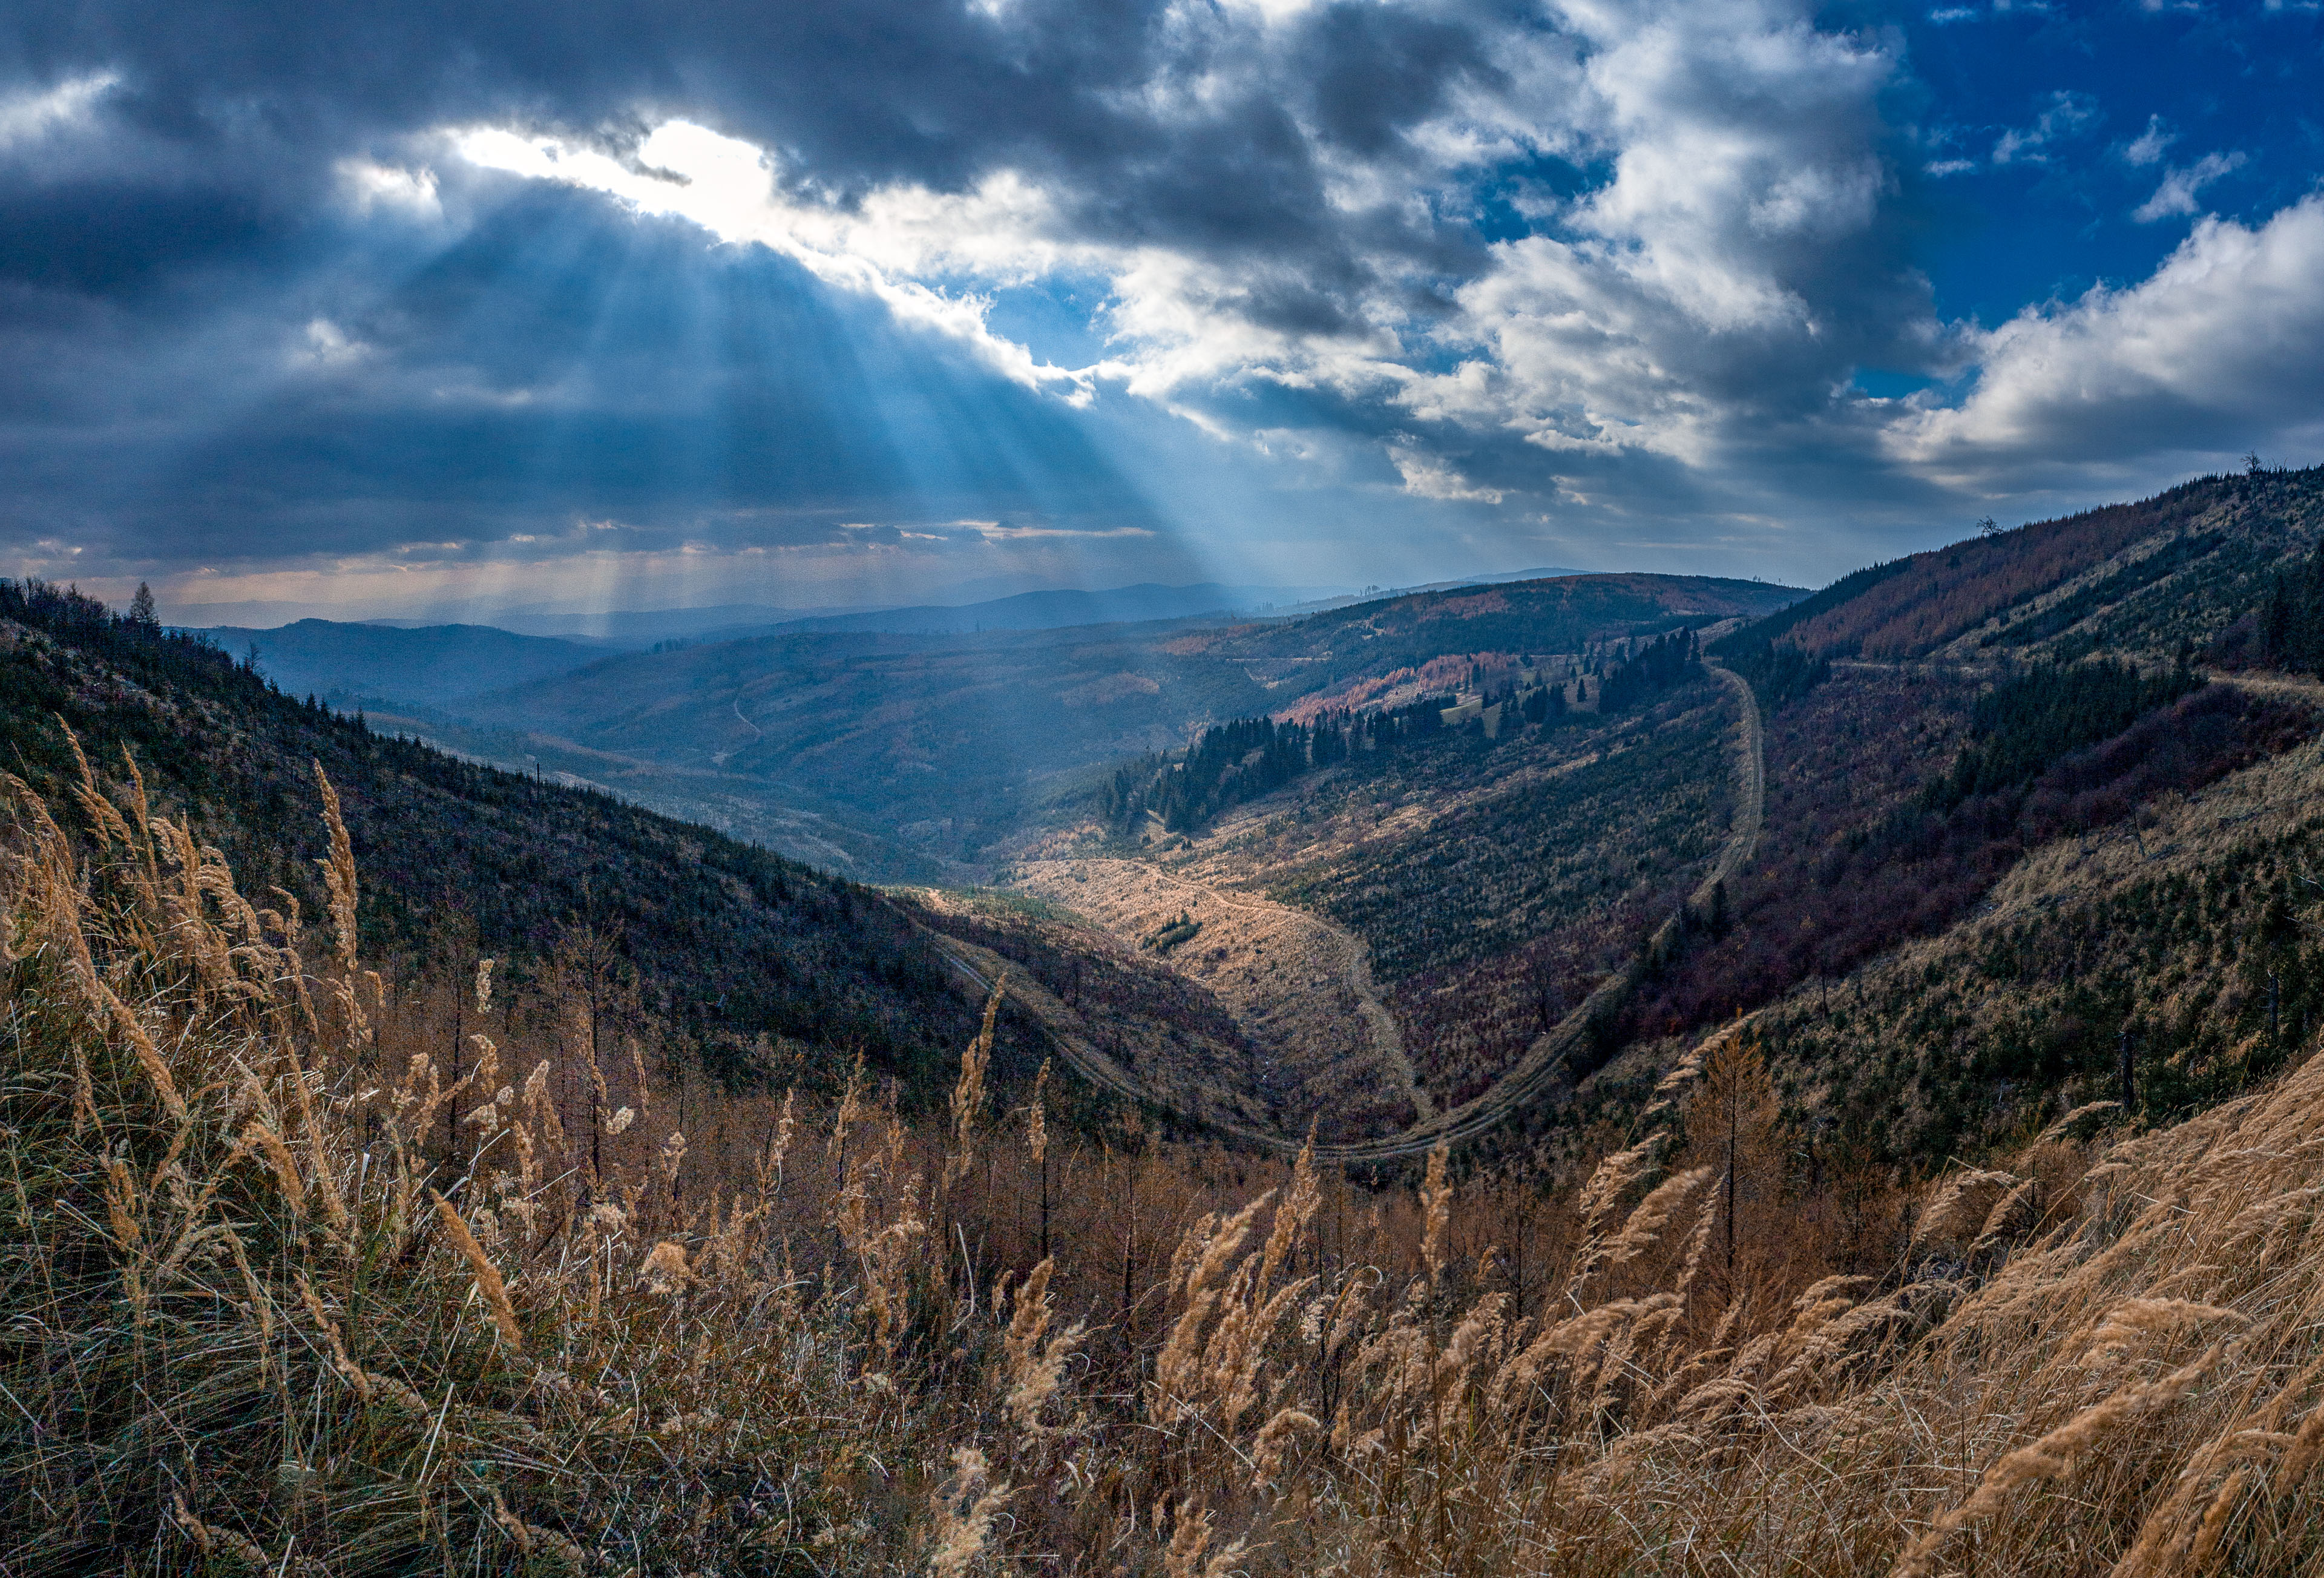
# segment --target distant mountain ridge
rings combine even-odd
[[[964,605],[930,604],[820,616],[787,622],[761,630],[731,632],[733,635],[826,632],[875,632],[893,633],[973,633],[979,631],[1036,630],[1270,611],[1296,606],[1318,588],[1260,586],[1204,583],[1177,586],[1142,583],[1103,591],[1044,590]],[[702,639],[719,640],[722,632],[713,631]]]
[[[316,767],[336,784],[362,872],[360,917],[366,956],[391,961],[423,953],[432,928],[456,914],[470,925],[477,952],[540,971],[557,948],[583,933],[605,939],[653,1010],[731,1078],[761,1075],[761,1036],[798,1047],[803,1084],[839,1078],[858,1050],[917,1089],[932,1090],[976,1022],[911,915],[881,894],[770,853],[603,795],[484,767],[371,731],[349,714],[289,697],[217,647],[113,614],[95,600],[37,583],[0,580],[0,746],[14,772],[56,807],[67,804],[78,768],[60,724],[76,731],[101,778],[123,780],[126,749],[161,810],[219,848],[255,892],[272,884],[297,894],[309,915],[322,914]]]
[[[527,751],[595,765],[577,769],[650,800],[679,774],[719,773],[730,786],[755,780],[770,798],[811,792],[931,856],[973,862],[1086,772],[1123,756],[1183,746],[1191,729],[1228,718],[1277,713],[1339,684],[1455,653],[1580,651],[1587,642],[1773,612],[1804,595],[1797,589],[1715,578],[1621,575],[1561,577],[1393,596],[1297,616],[919,633],[813,629],[607,660],[476,699],[467,712],[476,723],[528,733]],[[614,757],[638,764],[636,779],[610,775]]]
[[[208,637],[235,658],[256,651],[258,669],[289,695],[310,695],[353,703],[414,703],[429,706],[449,706],[482,692],[570,671],[608,656],[603,649],[555,639],[522,635],[486,626],[457,624],[410,629],[309,619],[272,630],[220,627],[189,632]]]
[[[417,624],[402,621],[345,622],[309,618],[274,628],[231,625],[189,627],[239,658],[255,647],[259,669],[287,692],[367,704],[407,704],[456,711],[469,697],[574,670],[626,650],[669,644],[702,645],[779,634],[871,632],[930,634],[1038,630],[1248,613],[1283,598],[1286,604],[1321,587],[1233,586],[1213,582],[1172,587],[1150,583],[1099,591],[1036,591],[975,604],[854,610],[770,622],[746,616],[787,612],[745,604],[601,617],[615,635],[542,635],[475,623]]]

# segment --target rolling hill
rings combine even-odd
[[[1108,764],[1125,753],[1174,749],[1205,722],[1278,710],[1439,658],[1494,652],[1574,651],[1593,641],[1773,611],[1800,594],[1757,583],[1639,576],[1589,577],[1409,595],[1286,621],[1233,623],[1169,623],[965,635],[794,634],[620,659],[482,697],[464,709],[476,724],[520,733],[549,749],[582,750],[637,765],[613,781],[646,800],[662,774],[710,772],[758,782],[768,802],[815,798],[928,855],[971,863],[1077,797],[1094,793]]]
[[[359,917],[366,954],[408,981],[457,982],[481,955],[503,961],[502,999],[511,1012],[544,1014],[577,969],[626,1003],[630,1020],[730,1081],[789,1080],[816,1090],[841,1079],[856,1056],[901,1082],[907,1101],[928,1097],[975,1025],[975,1006],[932,946],[919,912],[889,896],[605,795],[494,770],[374,731],[349,714],[290,696],[206,641],[116,616],[91,599],[36,583],[0,582],[0,745],[14,772],[53,807],[70,804],[78,737],[108,792],[131,793],[131,762],[154,808],[220,853],[253,892],[279,888],[312,917],[327,909],[316,861],[325,854],[315,769],[337,785],[363,881]],[[1002,1072],[1025,1076],[1040,1059],[1041,1031],[1012,1018],[1002,1025]],[[1084,964],[1100,991],[1104,960]]]
[[[344,707],[394,703],[449,709],[482,692],[570,671],[606,656],[603,648],[468,624],[400,627],[305,619],[271,630],[223,626],[189,631],[239,658],[254,652],[257,670],[288,695],[317,697]]]

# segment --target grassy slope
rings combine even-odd
[[[2172,796],[2131,826],[2037,846],[1994,887],[1987,912],[1873,963],[1846,981],[1799,990],[1757,1019],[1798,1102],[1840,1143],[1910,1159],[1976,1153],[2039,1129],[2068,1106],[2119,1096],[2119,1059],[2127,1038],[2137,1107],[2162,1121],[2236,1094],[2274,1072],[2324,1024],[2324,896],[2313,879],[2324,850],[2324,757],[2307,744],[2240,771],[2189,798]]]
[[[0,1295],[13,1315],[0,1353],[0,1565],[28,1572],[429,1573],[1450,1573],[1596,1578],[1720,1572],[1826,1575],[2311,1571],[2324,1551],[2312,1487],[2324,1448],[2322,1061],[2183,1126],[2124,1134],[2086,1112],[1981,1170],[1903,1197],[1873,1169],[1805,1167],[1757,1061],[1731,1037],[1676,1073],[1646,1130],[1562,1198],[1431,1171],[1417,1202],[1277,1164],[1043,1148],[1026,1113],[996,1110],[964,1057],[957,1124],[712,1101],[675,1130],[669,1093],[622,1086],[644,1114],[596,1150],[586,1088],[555,1077],[478,1119],[449,1158],[429,1147],[430,1098],[407,1043],[348,1020],[338,964],[302,964],[235,904],[222,865],[155,886],[138,817],[86,856],[14,802],[0,879]]]

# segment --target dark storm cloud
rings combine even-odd
[[[729,547],[839,541],[837,517],[898,509],[1043,508],[1058,491],[1134,521],[1147,518],[1062,408],[906,339],[870,304],[816,292],[789,262],[761,252],[710,251],[688,226],[634,223],[584,194],[530,189],[488,212],[447,252],[328,251],[311,267],[208,281],[196,328],[138,319],[138,302],[112,313],[66,309],[48,324],[29,312],[0,330],[18,368],[0,435],[14,531],[152,565],[360,554],[414,540],[473,546],[591,515],[621,520],[625,550],[676,547],[712,526]],[[307,302],[335,304],[300,333]],[[770,500],[790,512],[752,524]]]
[[[331,188],[336,161],[441,124],[512,119],[619,142],[656,118],[679,114],[787,154],[794,179],[844,195],[904,180],[954,190],[1002,166],[1056,179],[1077,198],[1082,224],[1113,238],[1247,253],[1345,254],[1313,158],[1337,146],[1377,161],[1465,78],[1493,78],[1478,30],[1489,14],[1388,13],[1359,4],[1320,8],[1285,42],[1262,42],[1255,20],[1158,4],[1003,3],[989,14],[931,0],[871,0],[844,5],[579,5],[18,6],[5,75],[32,86],[102,69],[120,73],[101,115],[118,165],[83,182],[10,171],[17,276],[101,290],[156,268],[295,231]],[[1209,78],[1200,97],[1154,93],[1153,84]],[[1286,72],[1260,69],[1268,53],[1285,56]],[[1294,124],[1299,100],[1313,125]]]

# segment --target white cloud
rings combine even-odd
[[[2145,167],[2159,162],[2171,144],[2178,141],[2179,134],[2167,128],[2159,115],[2151,115],[2145,130],[2123,149],[2123,158],[2134,167]]]
[[[1499,506],[1507,495],[1503,490],[1474,486],[1449,463],[1405,444],[1390,444],[1387,454],[1401,476],[1406,493],[1436,501],[1484,503]]]
[[[2239,151],[2225,154],[2207,153],[2191,167],[2169,169],[2154,193],[2132,214],[2139,223],[2152,223],[2166,217],[2194,215],[2198,210],[2197,195],[2200,189],[2246,163],[2246,155]]]
[[[1711,3],[1633,12],[1605,5],[1582,17],[1594,46],[1588,78],[1598,96],[1588,134],[1614,151],[1614,180],[1573,206],[1568,236],[1535,235],[1495,247],[1495,267],[1458,292],[1462,314],[1442,332],[1480,353],[1448,373],[1410,378],[1397,399],[1418,418],[1508,431],[1553,454],[1606,455],[1629,448],[1707,463],[1727,425],[1765,391],[1822,363],[1835,309],[1812,283],[1831,252],[1868,234],[1889,178],[1873,150],[1877,99],[1895,65],[1876,44],[1817,32],[1777,6]]]
[[[69,78],[46,89],[25,89],[0,95],[0,152],[36,141],[60,130],[83,128],[92,121],[95,103],[119,80],[117,72],[101,71]]]
[[[425,168],[415,170],[383,165],[367,159],[354,158],[341,161],[336,168],[349,204],[361,213],[370,214],[383,208],[429,221],[443,217],[435,172]]]
[[[977,533],[987,543],[1051,539],[1075,539],[1096,540],[1151,538],[1157,535],[1148,528],[1129,526],[1088,529],[1011,525],[996,523],[976,523]]]
[[[2030,128],[2007,130],[1997,142],[1990,157],[1997,166],[2021,162],[2047,163],[2055,144],[2078,135],[2097,120],[2098,113],[2095,100],[2088,95],[2067,90],[2052,92],[2043,111]]]
[[[2147,281],[2127,289],[2096,288],[2070,305],[2025,310],[1968,346],[1980,370],[1973,395],[1957,408],[1916,404],[1886,434],[1890,454],[1914,470],[1950,485],[1981,488],[2041,470],[2164,455],[2235,454],[2260,442],[2303,433],[2311,444],[2324,425],[2324,196],[2310,196],[2256,227],[2206,217]]]
[[[344,368],[364,360],[370,354],[371,346],[349,336],[339,325],[327,318],[318,317],[310,320],[288,358],[293,365],[319,370]]]

